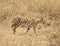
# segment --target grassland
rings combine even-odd
[[[0,0],[0,46],[60,46],[60,0]],[[31,28],[27,34],[23,35],[19,35],[17,34],[25,33],[26,32],[26,28],[18,27],[15,35],[14,36],[13,31],[11,27],[12,23],[12,20],[16,17],[18,17],[16,16],[23,18],[21,19],[27,18],[29,20],[33,20],[34,19],[36,21],[41,20],[41,16],[43,19],[44,20],[40,22],[42,23],[39,23],[36,29],[36,33],[35,34],[32,28]]]

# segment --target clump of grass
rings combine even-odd
[[[36,26],[39,25],[37,24],[41,22],[39,21],[35,22],[34,20],[22,19],[20,17],[16,17],[13,21],[13,24],[10,26],[13,28],[13,32],[15,35],[16,29],[17,28],[22,25],[25,24],[25,26],[27,29],[26,33],[32,28],[33,28],[35,33],[36,33]]]

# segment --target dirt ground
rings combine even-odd
[[[60,0],[0,0],[0,46],[60,46]],[[28,31],[29,32],[23,35],[18,35],[21,34],[22,34],[26,32],[27,27],[20,27],[20,26],[16,29],[16,33],[14,36],[13,31],[12,27],[11,29],[12,22],[16,17],[19,17],[23,19],[27,19],[33,21],[33,20],[37,21],[41,21],[36,27],[36,32],[35,34],[33,28],[32,28]],[[25,26],[27,25],[22,25]],[[33,26],[33,23],[32,24]]]

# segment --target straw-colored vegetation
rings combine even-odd
[[[0,46],[60,46],[60,0],[0,0]],[[15,35],[13,34],[13,28],[11,28],[12,24],[14,24],[13,20],[17,17],[21,18],[21,21],[19,20],[19,21],[16,21],[17,24],[14,27],[17,26],[16,32],[15,32]],[[38,21],[41,21],[37,24],[36,29],[33,29],[33,28]],[[26,33],[26,31],[28,27],[31,27],[28,32]],[[20,22],[24,22],[21,24],[21,26],[17,26],[17,25],[19,25]],[[36,30],[36,32],[34,33],[34,30]],[[24,34],[24,35],[19,35],[19,34]],[[26,34],[24,34],[25,32]],[[31,25],[33,25],[31,26]],[[20,22],[19,21],[20,21]],[[18,22],[19,22],[19,23]],[[27,24],[28,23],[28,24]]]

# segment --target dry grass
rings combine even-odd
[[[0,46],[60,46],[60,0],[0,0]],[[37,30],[35,34],[32,28],[28,31],[28,33],[24,35],[17,35],[19,34],[23,33],[22,34],[26,32],[26,28],[18,27],[15,35],[14,36],[13,31],[11,27],[13,19],[17,17],[17,16],[22,18],[23,19],[27,18],[29,20],[33,20],[33,18],[36,22],[37,21],[41,20],[41,21],[37,26],[36,30]],[[41,19],[42,17],[42,20]]]

